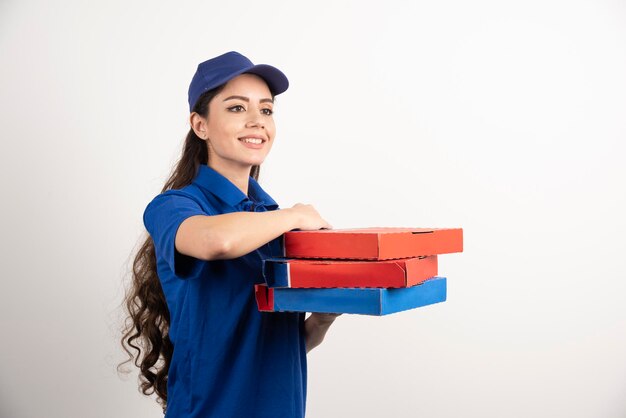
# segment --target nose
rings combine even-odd
[[[246,128],[264,128],[264,125],[259,115],[253,115],[247,120],[246,124]]]

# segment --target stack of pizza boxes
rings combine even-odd
[[[263,272],[265,283],[254,286],[259,311],[321,312],[326,313],[347,313],[371,315],[384,315],[446,301],[446,278],[438,275],[438,255],[463,251],[463,229],[441,228],[364,228],[358,229],[304,231],[292,231],[284,234],[284,257],[264,259]]]

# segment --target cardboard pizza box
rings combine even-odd
[[[270,288],[263,284],[255,285],[255,296],[259,310],[265,312],[310,312],[359,314],[380,316],[446,301],[446,277],[435,277],[413,287],[391,289],[377,288],[333,288],[319,289],[311,288],[307,289],[299,288]]]
[[[373,261],[321,260],[301,259],[289,259],[271,258],[263,261],[263,276],[268,287],[315,288],[331,288],[336,287],[345,288],[360,287],[391,288],[408,287],[413,286],[437,275],[437,256],[419,257],[393,260]]]
[[[463,252],[463,230],[459,228],[363,228],[356,229],[317,230],[313,231],[291,231],[284,234],[284,257],[289,258],[359,259],[368,260],[382,260],[434,255],[459,252]]]

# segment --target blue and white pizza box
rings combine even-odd
[[[310,312],[358,314],[380,316],[425,306],[445,301],[447,293],[446,277],[434,277],[418,285],[402,288],[270,288],[263,284],[255,285],[255,295],[259,310],[263,312]]]

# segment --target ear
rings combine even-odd
[[[193,130],[198,137],[205,140],[208,138],[207,119],[195,112],[190,113],[190,125]]]

